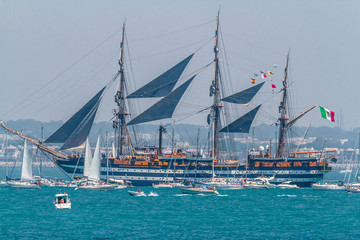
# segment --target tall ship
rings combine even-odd
[[[118,180],[131,181],[133,185],[146,186],[163,182],[207,181],[224,180],[254,179],[260,177],[272,177],[271,183],[278,184],[289,180],[300,187],[307,187],[321,179],[325,173],[331,170],[329,164],[334,158],[334,154],[324,151],[294,152],[288,150],[287,141],[287,134],[296,121],[314,108],[314,106],[294,118],[290,118],[288,112],[288,104],[289,86],[288,82],[289,54],[287,54],[282,83],[281,98],[277,123],[279,127],[276,154],[269,149],[248,150],[247,158],[242,161],[236,160],[229,154],[224,153],[223,142],[229,136],[233,136],[237,133],[248,133],[261,106],[257,106],[228,124],[224,115],[226,105],[248,105],[263,86],[265,81],[239,92],[228,96],[224,95],[219,59],[220,50],[219,45],[219,14],[218,12],[214,40],[214,57],[212,62],[206,66],[212,65],[214,70],[210,86],[211,105],[199,112],[208,111],[207,121],[209,132],[209,148],[205,154],[189,154],[185,151],[175,150],[168,154],[163,152],[163,135],[166,127],[159,125],[159,143],[157,147],[134,146],[132,139],[135,135],[131,133],[136,125],[164,119],[171,119],[176,108],[183,95],[190,86],[196,75],[189,76],[181,85],[175,88],[185,69],[195,53],[191,53],[180,62],[142,87],[131,93],[127,93],[128,85],[125,72],[124,55],[125,47],[125,23],[122,29],[122,40],[120,45],[119,68],[113,80],[118,82],[115,97],[116,107],[113,111],[112,123],[114,131],[114,140],[112,150],[102,156],[100,171],[103,179],[110,177]],[[19,132],[9,128],[1,121],[0,126],[8,131],[37,145],[39,149],[52,155],[53,162],[66,172],[71,174],[82,175],[84,170],[84,154],[79,154],[84,147],[91,130],[92,126],[107,85],[103,88],[55,132],[43,142],[26,136]],[[162,98],[142,113],[134,117],[129,111],[129,101],[134,99],[145,100],[149,98]],[[62,143],[60,150],[56,151],[47,144]]]

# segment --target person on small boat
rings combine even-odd
[[[138,189],[138,193],[140,193],[141,192],[139,187]]]
[[[64,204],[65,203],[64,199],[61,199],[60,202],[60,204]]]

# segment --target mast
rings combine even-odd
[[[166,133],[166,131],[165,127],[164,127],[160,125],[159,130],[159,143],[158,152],[158,156],[162,156],[162,150],[163,136],[163,132]]]
[[[220,104],[220,91],[219,86],[220,88],[219,77],[219,63],[218,54],[219,50],[218,45],[219,21],[219,17],[220,9],[218,12],[217,18],[217,22],[215,34],[215,40],[214,51],[215,55],[214,62],[214,79],[212,83],[213,97],[212,113],[213,119],[212,117],[213,123],[213,142],[212,157],[218,159],[218,144],[220,121],[220,110],[222,106]]]
[[[106,174],[107,174],[106,178],[106,182],[109,183],[109,162],[108,147],[108,132],[106,131],[105,143],[106,149],[106,167],[107,169]]]
[[[284,71],[283,90],[282,100],[279,107],[279,111],[281,115],[279,119],[280,124],[279,131],[278,153],[279,156],[282,156],[284,152],[285,145],[286,131],[286,126],[288,118],[287,113],[287,87],[288,89],[287,82],[288,65],[289,61],[289,51],[287,55],[286,66]]]
[[[42,168],[42,158],[40,155],[40,162],[39,166],[40,170],[40,177],[42,178],[43,177]],[[41,138],[39,142],[41,145],[43,141],[43,125],[41,128]]]
[[[115,119],[113,123],[113,126],[115,130],[115,141],[118,140],[118,149],[117,153],[118,157],[124,153],[123,149],[126,142],[125,133],[126,135],[126,128],[125,130],[126,125],[125,118],[128,114],[126,110],[125,97],[125,87],[124,64],[124,45],[125,27],[125,23],[124,21],[122,32],[122,40],[120,44],[120,54],[118,62],[120,67],[119,72],[119,78],[120,84],[115,96],[115,102],[117,105],[117,109],[114,110]]]

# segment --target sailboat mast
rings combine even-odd
[[[214,51],[215,55],[214,62],[214,79],[212,83],[213,91],[214,91],[213,98],[212,112],[213,116],[213,144],[212,157],[218,159],[218,143],[220,123],[220,107],[221,109],[220,100],[220,94],[219,85],[220,87],[219,78],[219,63],[218,54],[219,50],[218,46],[219,20],[219,15],[220,9],[218,12],[217,18],[217,22],[215,36],[215,42]]]
[[[282,100],[279,107],[279,111],[281,115],[279,119],[280,125],[279,133],[278,152],[278,156],[282,156],[284,152],[286,136],[286,123],[288,119],[287,112],[287,87],[288,89],[287,82],[288,65],[289,61],[289,52],[287,55],[286,66],[284,71],[283,90]]]
[[[117,155],[119,156],[123,154],[124,153],[123,149],[126,142],[125,133],[126,135],[126,123],[125,118],[128,114],[126,110],[125,97],[125,87],[124,64],[124,46],[125,26],[125,22],[123,23],[122,36],[122,40],[120,46],[120,56],[118,62],[120,67],[119,74],[120,84],[115,96],[115,101],[117,105],[118,109],[115,112],[115,118],[114,125],[113,125],[115,129],[115,137],[117,134],[118,138],[117,140],[118,142],[118,148]]]

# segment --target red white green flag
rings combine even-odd
[[[335,122],[335,112],[329,110],[320,106],[319,106],[321,114],[321,115],[323,118],[328,120],[332,122]]]

